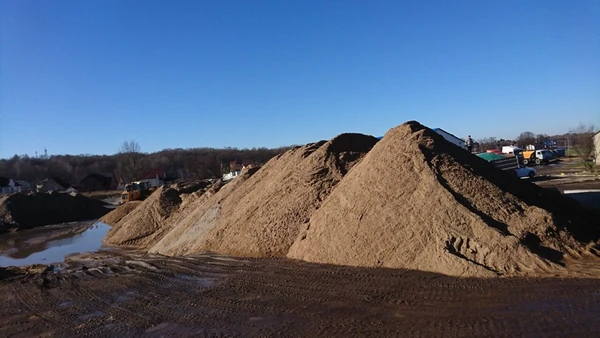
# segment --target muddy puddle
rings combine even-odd
[[[47,264],[63,262],[66,256],[76,253],[93,252],[98,250],[102,245],[102,240],[106,235],[111,226],[101,222],[75,222],[73,223],[49,226],[0,235],[0,266],[21,266],[35,264]]]

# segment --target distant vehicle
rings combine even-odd
[[[518,177],[523,178],[527,177],[532,178],[536,176],[536,171],[534,168],[526,167],[521,167],[516,169],[515,170],[515,171]]]
[[[507,154],[512,154],[516,156],[521,154],[524,151],[520,148],[515,146],[503,146],[502,149],[502,153]]]
[[[151,194],[155,189],[155,188],[151,186],[149,182],[145,180],[141,181],[132,182],[126,185],[124,190],[121,195],[121,203],[125,203],[131,201],[139,200],[143,200]]]
[[[533,150],[525,151],[523,152],[524,164],[526,165],[530,163],[540,164],[543,163],[547,163],[554,158],[550,151],[545,149],[540,149],[542,150]]]

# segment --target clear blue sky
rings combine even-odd
[[[115,154],[124,140],[135,139],[147,153],[165,148],[214,147],[273,147],[328,139],[342,132],[358,132],[379,136],[398,124],[414,119],[430,127],[441,127],[459,136],[515,138],[522,131],[553,134],[566,132],[581,122],[600,126],[600,1],[535,0],[523,1],[318,1],[314,0],[232,1],[178,1],[126,0],[50,1],[0,0],[0,157],[43,151],[47,146],[49,154]]]

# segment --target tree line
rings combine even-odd
[[[38,182],[47,178],[58,178],[75,186],[86,176],[93,173],[97,173],[107,176],[112,176],[116,182],[129,182],[139,178],[146,172],[160,170],[172,178],[191,177],[199,179],[216,178],[229,171],[232,163],[243,164],[255,164],[262,165],[275,156],[286,151],[292,147],[243,149],[231,148],[217,149],[213,148],[167,149],[152,153],[143,153],[138,143],[134,141],[125,141],[118,154],[110,155],[55,155],[44,157],[31,157],[27,155],[16,155],[8,159],[0,159],[0,176],[31,182]]]
[[[217,149],[213,148],[167,149],[152,153],[144,153],[137,141],[125,141],[116,155],[60,155],[33,157],[26,155],[16,155],[8,159],[0,159],[0,176],[31,182],[38,182],[46,178],[57,178],[76,186],[88,174],[97,173],[112,177],[117,181],[128,182],[142,178],[143,173],[155,170],[160,170],[172,178],[192,177],[197,179],[216,178],[231,170],[231,164],[253,164],[262,165],[273,157],[290,149],[292,147],[243,149],[231,148]],[[582,159],[587,168],[592,170],[595,153],[593,137],[595,130],[593,125],[582,125],[572,129],[568,134],[551,136],[544,134],[535,134],[529,131],[523,132],[515,140],[501,139],[490,137],[476,140],[477,150],[482,152],[508,145],[517,145],[523,147],[532,144],[540,147],[545,140],[558,140],[558,146],[572,149],[575,154]]]

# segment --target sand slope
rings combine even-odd
[[[142,202],[137,201],[129,202],[105,216],[102,220],[113,226],[104,239],[104,243],[114,245],[120,245],[135,246],[146,249],[152,246],[171,230],[173,225],[177,223],[186,213],[187,208],[192,204],[198,201],[202,201],[212,195],[214,191],[220,189],[221,181],[212,184],[206,181],[199,181],[184,186],[174,185],[170,187],[160,187]]]
[[[127,215],[140,205],[143,201],[131,201],[119,206],[107,214],[100,218],[100,221],[113,226],[117,225],[119,221],[120,221]]]
[[[563,254],[577,254],[584,249],[568,232],[561,230],[578,220],[582,228],[589,228],[589,224],[580,219],[576,204],[574,214],[553,214],[543,208],[552,208],[561,203],[569,203],[566,197],[544,194],[540,188],[494,168],[488,163],[443,140],[437,133],[415,122],[409,122],[391,130],[342,181],[319,209],[313,214],[287,255],[291,258],[314,262],[361,266],[404,268],[435,272],[458,276],[490,276],[500,274],[525,274],[535,271],[562,270],[561,261]],[[586,230],[579,233],[580,240],[591,239],[595,235]]]
[[[248,173],[228,184],[212,198],[187,216],[161,241],[149,251],[172,255],[209,251],[224,254],[246,256],[285,256],[296,238],[303,224],[307,222],[311,214],[318,208],[353,165],[357,163],[372,147],[378,141],[374,137],[357,134],[342,134],[327,142],[323,141],[295,148],[271,160],[254,174]]]

